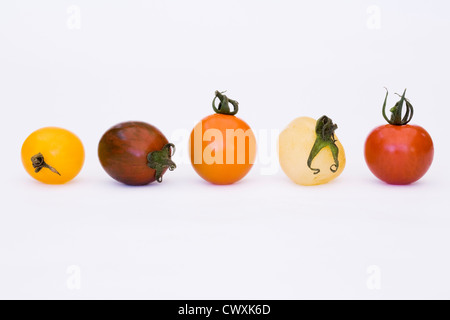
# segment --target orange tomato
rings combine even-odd
[[[234,115],[237,113],[237,102],[229,99],[216,91],[216,97],[222,97],[221,102],[218,109],[214,108],[218,113],[206,117],[195,126],[190,136],[190,152],[191,162],[195,170],[203,179],[214,184],[223,185],[235,183],[245,177],[252,167],[255,160],[256,152],[256,140],[253,132],[248,124]],[[231,102],[235,103],[235,112],[230,112],[228,107],[224,103]]]
[[[36,131],[27,138],[22,147],[21,154],[23,165],[28,174],[37,180],[47,184],[63,184],[71,180],[77,176],[83,167],[85,156],[84,148],[79,138],[68,130],[54,127],[47,127]]]

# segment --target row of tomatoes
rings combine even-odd
[[[190,138],[190,154],[193,167],[202,178],[214,184],[231,184],[240,180],[250,171],[256,156],[256,142],[254,134],[246,122],[236,117],[239,107],[238,103],[217,90],[212,104],[215,112],[198,123],[192,131]],[[365,158],[369,168],[378,178],[390,184],[409,184],[418,180],[426,173],[432,163],[434,151],[432,139],[424,128],[409,124],[414,110],[409,100],[405,98],[406,89],[401,98],[390,111],[390,118],[386,114],[387,92],[383,106],[383,115],[388,124],[377,128],[370,133],[365,144]],[[177,166],[172,160],[175,148],[157,128],[149,124],[141,122],[126,122],[115,126],[106,132],[100,140],[98,151],[100,162],[107,173],[116,180],[128,185],[146,185],[155,181],[162,182],[162,178],[167,170],[173,171]],[[306,117],[300,117],[291,122],[279,136],[279,158],[282,169],[294,182],[303,185],[316,185],[329,182],[341,174],[345,166],[345,153],[342,145],[335,134],[337,127],[330,118],[324,116],[317,120]],[[67,130],[58,128],[43,128],[30,135],[22,146],[22,162],[27,172],[37,180],[50,184],[63,184],[75,178],[81,170],[84,163],[84,148],[79,138]]]

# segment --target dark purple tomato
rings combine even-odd
[[[101,139],[99,144],[98,153],[101,164],[104,169],[111,177],[120,182],[128,185],[139,186],[146,185],[155,181],[162,182],[162,177],[167,170],[173,171],[176,167],[175,163],[171,159],[174,152],[175,148],[157,128],[149,124],[142,122],[126,122],[117,125],[108,130]]]

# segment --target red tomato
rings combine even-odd
[[[412,125],[397,126],[388,124],[377,128],[372,131],[368,137],[365,146],[365,158],[368,166],[372,173],[381,180],[390,184],[401,185],[409,184],[415,182],[425,175],[432,163],[434,153],[433,142],[427,131],[420,126]]]
[[[386,115],[385,109],[388,95],[387,92],[383,107],[383,115],[389,124],[374,129],[369,135],[365,144],[365,157],[367,165],[374,175],[386,183],[397,185],[404,185],[412,183],[423,177],[430,167],[433,161],[434,151],[433,143],[432,139],[426,130],[419,126],[407,124],[412,118],[414,110],[410,102],[405,97],[406,89],[399,102],[390,110],[392,114],[390,120]],[[403,103],[406,103],[406,111],[404,115],[402,113]]]

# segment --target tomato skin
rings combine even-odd
[[[156,171],[147,165],[147,157],[150,152],[161,150],[168,142],[165,136],[155,127],[149,124],[142,122],[126,122],[117,125],[108,130],[103,136],[100,141],[98,149],[99,159],[104,170],[114,179],[127,185],[138,186],[146,185],[155,181],[155,175]]]
[[[432,163],[434,154],[434,148],[432,139],[426,130],[419,126],[415,125],[404,125],[400,126],[387,124],[376,128],[369,135],[365,144],[365,157],[367,165],[374,175],[386,183],[396,185],[404,185],[413,183],[423,177],[430,167]]]
[[[218,114],[213,114],[203,119],[196,125],[191,133],[190,140],[190,152],[191,162],[194,169],[203,179],[211,183],[219,185],[227,185],[235,183],[245,177],[251,169],[255,160],[256,154],[256,139],[249,125],[238,117],[230,115]],[[245,141],[245,146],[244,150],[245,161],[238,162],[238,158],[240,155],[236,144],[234,148],[231,145],[236,142],[227,140],[227,130],[239,130],[239,128],[249,134]],[[204,157],[205,148],[210,148],[216,154],[223,154],[222,163],[214,163],[208,164]],[[213,141],[205,141],[205,132],[215,132],[220,132],[223,138],[221,142],[214,139],[210,139]],[[233,163],[227,162],[227,152],[231,152],[234,150]],[[196,158],[196,154],[201,156]]]
[[[76,177],[80,172],[84,164],[85,157],[85,153],[83,145],[80,139],[74,134],[66,129],[55,127],[45,127],[34,132],[24,141],[21,151],[21,156],[23,165],[28,174],[35,179],[46,184],[58,185],[67,183]],[[41,154],[46,164],[52,167],[56,171],[52,171],[45,167],[39,170],[33,167],[32,158],[38,154]]]

